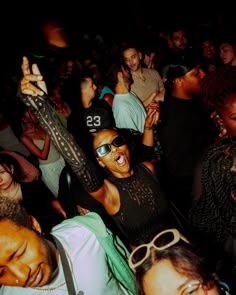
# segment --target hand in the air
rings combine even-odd
[[[45,93],[47,93],[47,89],[45,81],[44,81],[39,69],[37,65],[35,64],[32,65],[32,69],[30,68],[30,64],[28,58],[24,56],[23,61],[21,67],[23,75],[20,86],[21,86],[21,91],[23,94],[34,95],[32,96],[42,95]]]
[[[150,128],[157,124],[159,120],[160,114],[159,102],[157,102],[153,101],[149,106],[147,112],[147,114],[145,122],[145,126]]]

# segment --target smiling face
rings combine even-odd
[[[111,151],[104,156],[102,157],[97,157],[97,159],[99,163],[102,167],[106,167],[113,175],[119,178],[125,177],[129,172],[130,174],[130,153],[128,148],[126,144],[117,147],[111,144],[115,138],[117,138],[119,134],[116,131],[112,130],[101,130],[97,135],[94,140],[94,150],[95,150],[99,147],[105,144],[110,144]]]
[[[143,287],[145,295],[186,295],[190,294],[203,295],[218,295],[220,294],[215,287],[211,287],[208,291],[207,288],[202,286],[198,280],[191,278],[186,275],[177,272],[171,263],[168,259],[164,259],[152,266],[152,268],[144,275],[142,283],[143,283]]]
[[[135,72],[136,71],[141,67],[140,63],[142,56],[140,52],[139,52],[134,48],[129,48],[123,51],[123,57],[124,61],[131,71]]]
[[[38,234],[34,230],[18,226],[10,220],[2,220],[0,223],[0,243],[1,247],[0,258],[0,284],[5,285],[27,287],[35,287],[42,286],[49,282],[53,271],[52,259],[49,253],[53,254],[51,246]]]

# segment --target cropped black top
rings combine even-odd
[[[142,243],[149,242],[153,236],[154,236],[160,231],[170,226],[169,205],[167,199],[163,193],[158,180],[144,164],[139,164],[134,169],[134,173],[132,176],[125,178],[117,178],[112,175],[108,179],[118,188],[120,196],[120,210],[115,214],[112,217],[121,231],[128,240],[132,246],[136,246]]]

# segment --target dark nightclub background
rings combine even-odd
[[[226,2],[221,3],[221,7],[216,3],[201,0],[184,2],[145,0],[143,2],[131,0],[93,1],[85,1],[67,0],[61,1],[40,0],[36,1],[19,1],[16,3],[11,2],[5,3],[1,10],[0,30],[1,38],[1,51],[4,57],[3,62],[8,68],[11,64],[15,65],[18,61],[18,57],[22,55],[26,49],[34,44],[40,43],[40,27],[42,20],[51,16],[59,16],[66,25],[68,31],[75,40],[85,34],[97,33],[101,32],[109,35],[116,34],[120,35],[127,34],[141,34],[143,28],[153,27],[159,31],[166,31],[172,25],[176,23],[182,24],[187,24],[188,29],[193,31],[197,34],[206,28],[210,23],[220,27],[222,23],[233,31],[235,31],[235,21],[234,15],[229,13],[231,5]]]

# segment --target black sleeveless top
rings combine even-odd
[[[144,164],[139,164],[134,169],[134,174],[126,178],[117,178],[112,175],[108,179],[118,188],[120,196],[120,210],[115,214],[112,217],[121,231],[128,240],[131,245],[136,246],[145,242],[149,242],[158,232],[170,226],[169,207],[168,201],[163,193],[158,180]]]

